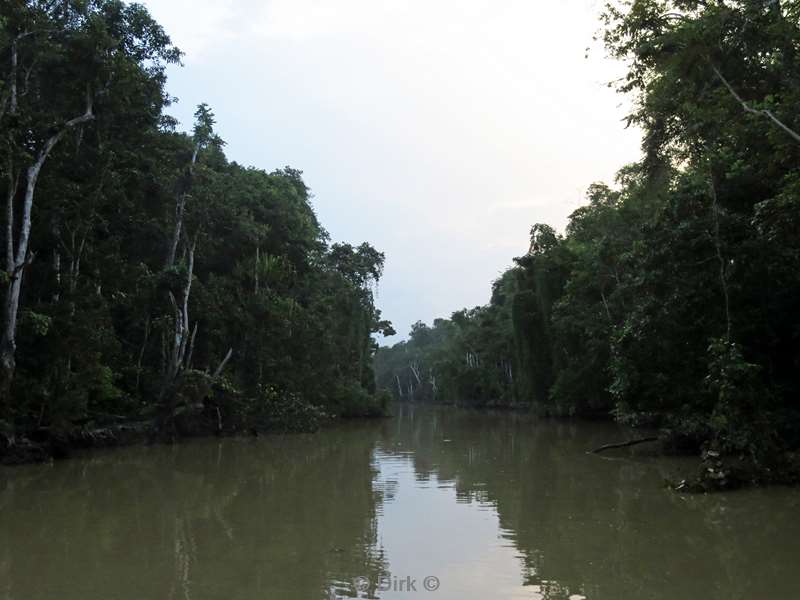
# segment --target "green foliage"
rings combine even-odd
[[[618,86],[634,103],[628,121],[644,130],[643,161],[620,170],[615,187],[591,185],[587,205],[572,213],[563,238],[547,225],[534,225],[529,249],[494,287],[489,305],[460,313],[430,329],[416,325],[408,342],[378,352],[378,383],[403,400],[431,400],[426,386],[413,386],[412,367],[445,384],[436,398],[454,402],[526,404],[539,413],[578,416],[613,416],[628,424],[661,426],[676,449],[698,449],[704,443],[760,461],[800,445],[800,412],[795,401],[800,390],[800,235],[800,119],[795,108],[800,102],[800,3],[794,0],[714,2],[695,0],[638,0],[609,3],[604,14],[604,38],[610,53],[625,61],[629,70]],[[494,364],[510,358],[514,377],[502,385],[493,385]]]
[[[25,311],[21,320],[20,326],[28,330],[32,336],[37,336],[41,337],[46,336],[52,324],[53,318],[45,314],[41,314],[31,311]]]
[[[311,430],[317,427],[325,414],[373,414],[385,412],[385,396],[376,397],[372,365],[375,349],[372,334],[392,331],[375,306],[372,289],[382,275],[384,256],[370,245],[332,244],[318,221],[300,171],[288,167],[269,173],[227,161],[213,111],[207,104],[198,105],[192,135],[179,134],[163,111],[171,101],[166,89],[165,67],[182,56],[143,6],[111,0],[84,2],[14,2],[0,7],[0,46],[5,53],[16,40],[18,72],[5,57],[0,68],[0,173],[5,199],[10,193],[17,218],[22,214],[26,169],[59,125],[85,112],[90,97],[94,118],[64,133],[50,153],[39,177],[32,213],[31,250],[37,258],[25,265],[20,321],[16,331],[16,369],[8,405],[0,405],[0,416],[23,430],[53,425],[68,426],[110,415],[124,418],[155,417],[167,428],[177,415],[187,420],[199,410],[217,426],[215,408],[237,429]],[[187,349],[174,375],[169,370],[182,317],[188,314]],[[165,262],[179,217],[182,223],[175,258]],[[16,77],[19,92],[13,112],[10,77]],[[9,288],[14,273],[4,271],[0,283]],[[217,372],[230,350],[230,360]]]
[[[389,399],[386,392],[371,393],[359,384],[351,382],[338,385],[330,395],[329,406],[334,410],[336,415],[346,418],[365,417],[382,417],[388,415],[389,405]]]
[[[709,347],[709,373],[706,378],[706,383],[717,400],[710,418],[710,425],[721,450],[727,452],[746,453],[756,459],[773,455],[779,442],[774,425],[774,401],[771,390],[765,385],[761,376],[761,366],[745,361],[740,345],[721,339],[713,339]]]
[[[421,322],[413,325],[409,342],[403,342],[391,348],[381,348],[376,357],[376,372],[378,387],[387,391],[399,400],[421,402],[479,405],[510,405],[515,403],[513,349],[511,330],[510,309],[506,302],[507,287],[514,284],[508,276],[496,282],[494,300],[489,306],[455,312],[449,320],[437,319],[431,328]]]
[[[257,395],[251,400],[246,403],[242,414],[243,422],[249,426],[259,431],[296,432],[313,432],[319,429],[322,423],[327,417],[325,411],[320,407],[302,401],[296,394],[281,392],[273,386],[266,385],[260,388]]]

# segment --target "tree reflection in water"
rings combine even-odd
[[[181,445],[128,448],[52,464],[7,469],[0,473],[0,597],[8,600],[175,599],[303,600],[336,597],[411,598],[415,593],[378,590],[383,577],[417,578],[417,596],[438,600],[504,598],[593,600],[791,598],[800,587],[796,561],[800,553],[799,491],[777,488],[710,496],[680,496],[663,488],[663,477],[676,475],[693,465],[624,451],[607,461],[584,450],[626,436],[613,425],[538,421],[523,415],[478,413],[462,410],[399,406],[394,419],[340,425],[318,434],[200,441]],[[421,590],[421,580],[428,575],[438,576],[442,584],[435,594]],[[365,576],[371,588],[357,594],[353,581]]]

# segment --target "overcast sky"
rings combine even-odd
[[[490,283],[526,249],[531,225],[546,221],[562,231],[568,215],[584,202],[585,189],[594,181],[610,181],[621,166],[639,158],[640,133],[623,127],[628,103],[606,85],[623,71],[592,38],[598,31],[602,1],[586,0],[144,0],[149,9],[185,53],[184,66],[170,70],[169,92],[180,100],[170,111],[189,130],[195,105],[206,101],[214,110],[229,159],[268,170],[288,165],[303,170],[318,216],[335,241],[368,242],[386,254],[385,274],[378,290],[378,305],[399,331],[401,340],[415,320],[425,321],[489,301]]]

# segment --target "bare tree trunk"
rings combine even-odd
[[[254,276],[254,289],[255,295],[259,295],[259,277],[260,255],[260,251],[258,247],[256,249],[255,263]]]
[[[85,248],[86,240],[89,230],[88,224],[83,233],[79,242],[76,239],[77,230],[69,230],[70,236],[69,245],[65,244],[62,240],[61,244],[70,257],[67,290],[70,296],[74,297],[80,275],[82,255]]]
[[[33,31],[24,31],[13,38],[10,49],[11,67],[9,75],[10,84],[9,87],[9,111],[12,115],[17,113],[18,109],[18,100],[19,96],[18,89],[18,70],[19,62],[18,43],[25,38],[37,33]],[[25,77],[26,89],[32,66],[26,73]],[[5,102],[2,110],[0,110],[0,117],[2,117],[5,107]]]
[[[137,364],[136,378],[135,389],[138,394],[139,389],[143,360],[150,334],[150,316],[148,315],[145,322],[144,338],[139,352]]]
[[[730,297],[727,276],[727,265],[722,253],[722,248],[719,217],[720,209],[715,186],[713,180],[713,175],[709,179],[709,184],[713,202],[712,209],[714,220],[714,243],[719,269],[719,276],[724,304],[724,312],[726,324],[726,341],[730,343],[732,334],[732,321],[730,303]]]
[[[182,302],[180,307],[171,291],[169,295],[173,306],[175,319],[173,343],[167,369],[167,378],[169,385],[173,382],[184,367],[191,334],[190,330],[188,305],[191,291],[196,240],[189,251],[188,270],[186,283],[182,293]]]
[[[6,210],[6,271],[10,274],[14,268],[14,203],[16,196],[19,183],[19,175],[14,173],[13,162],[9,156],[8,175],[8,186]]]
[[[609,320],[609,322],[613,323],[613,319],[611,315],[610,309],[605,295],[602,289],[600,291],[601,298],[607,316]]]
[[[174,312],[174,332],[172,346],[168,352],[164,377],[159,396],[160,400],[165,402],[164,423],[169,423],[173,418],[176,406],[175,387],[180,377],[188,367],[187,360],[191,355],[196,331],[196,326],[193,333],[190,328],[189,305],[193,275],[195,249],[197,238],[188,250],[188,270],[186,282],[181,295],[181,306],[170,291],[169,296]]]
[[[9,160],[6,225],[6,271],[10,278],[6,296],[5,315],[6,321],[16,322],[16,311],[18,306],[19,288],[21,284],[21,273],[16,273],[15,269],[13,233],[14,227],[14,202],[18,186],[18,176],[13,175],[13,163]],[[10,388],[15,368],[15,341],[13,337],[5,334],[9,329],[7,325],[4,329],[4,334],[0,340],[0,386],[0,416],[4,416],[10,393]]]
[[[418,385],[422,384],[421,376],[420,375],[419,366],[413,363],[412,362],[409,366],[409,367],[416,380]]]
[[[225,356],[212,375],[212,379],[215,380],[220,376],[224,368],[230,359],[233,353],[233,348],[229,348],[229,349]]]
[[[174,266],[178,246],[181,238],[186,199],[186,193],[179,193],[176,203],[175,218],[175,224],[172,238],[165,263],[165,268],[168,269]]]
[[[9,75],[10,81],[10,96],[9,111],[12,115],[16,114],[18,107],[18,84],[17,80],[18,62],[18,49],[17,45],[19,37],[13,40],[11,46],[11,71]]]
[[[8,286],[4,311],[4,326],[2,338],[0,338],[0,365],[2,381],[0,389],[0,407],[5,409],[10,399],[10,387],[13,380],[16,365],[15,361],[16,345],[15,335],[23,271],[19,270],[14,273]]]
[[[14,219],[13,204],[15,193],[8,192],[6,233],[8,237],[7,246],[7,271],[9,279],[3,316],[2,331],[0,338],[0,366],[2,382],[0,386],[0,395],[7,399],[15,369],[16,331],[24,268],[32,261],[34,254],[29,249],[29,245],[32,222],[32,212],[36,187],[41,170],[51,152],[69,130],[94,119],[93,108],[93,98],[90,88],[86,89],[86,109],[83,115],[74,118],[64,123],[57,132],[50,137],[39,152],[34,163],[27,169],[23,209],[19,236],[15,250],[13,241]]]
[[[184,365],[184,369],[191,369],[192,363],[193,354],[198,327],[198,322],[196,322],[192,330],[191,335],[189,339],[188,349],[186,355]]]
[[[165,264],[165,268],[168,269],[174,266],[176,256],[182,233],[184,216],[187,197],[187,191],[181,188],[178,193],[176,201],[175,222],[172,239],[169,247]],[[200,148],[199,141],[195,146],[189,168],[188,176],[190,180],[196,163]]]
[[[57,249],[54,249],[53,254],[53,265],[55,289],[52,299],[54,303],[58,303],[60,301],[61,291],[61,255]]]

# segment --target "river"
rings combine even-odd
[[[625,436],[614,425],[543,421],[517,414],[489,414],[463,410],[399,406],[393,419],[337,425],[318,434],[193,441],[173,446],[134,447],[98,452],[52,464],[0,470],[0,600],[323,600],[354,597],[445,600],[495,599],[680,600],[790,599],[800,597],[800,490],[780,487],[706,496],[683,496],[664,489],[664,480],[691,469],[694,463],[623,451],[603,456],[585,454],[587,449]]]

